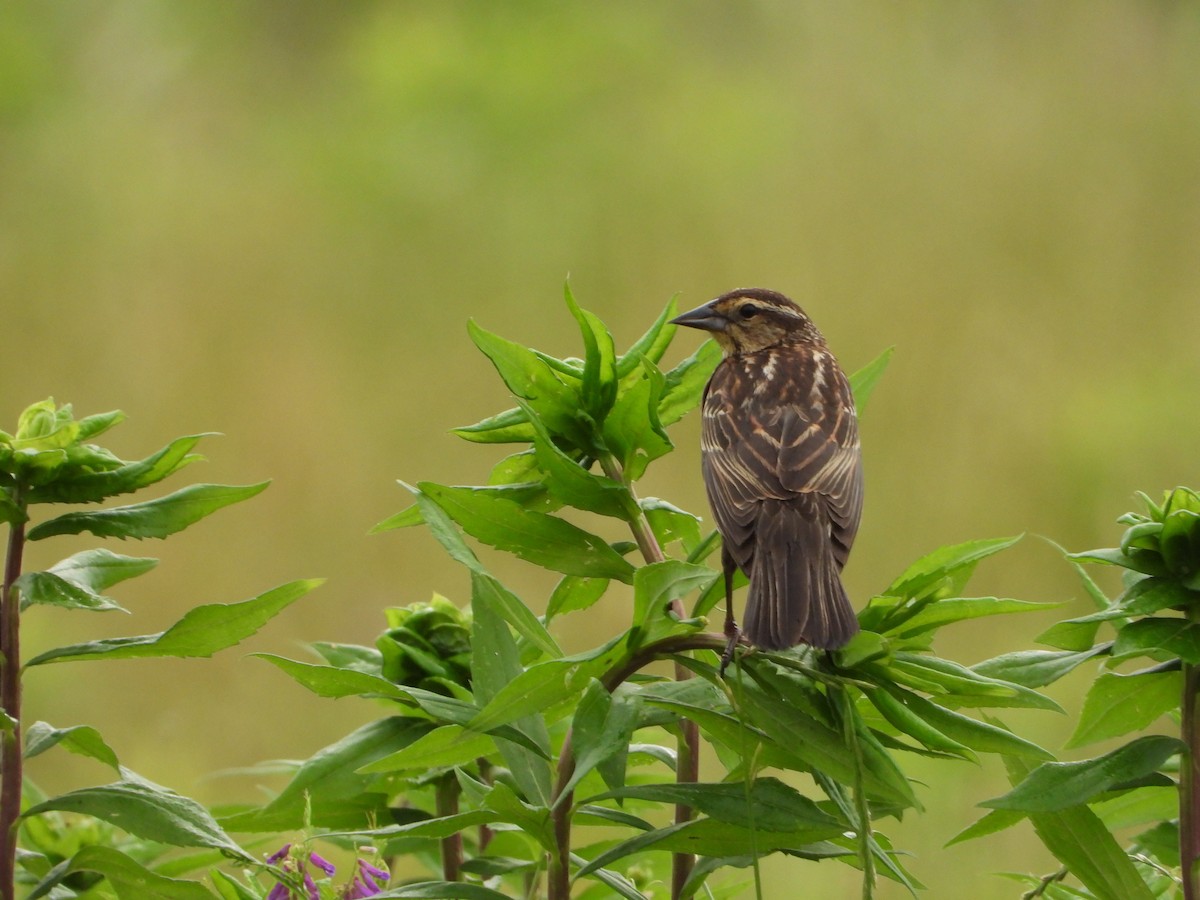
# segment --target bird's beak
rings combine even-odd
[[[712,332],[725,332],[729,324],[728,319],[714,309],[713,301],[682,314],[671,320],[672,324],[682,325]]]

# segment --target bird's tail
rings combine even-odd
[[[754,645],[766,649],[783,649],[803,643],[826,650],[844,646],[859,629],[857,618],[840,578],[840,567],[834,557],[827,529],[818,517],[812,517],[796,504],[777,503],[773,509],[764,509],[759,517],[743,632]]]

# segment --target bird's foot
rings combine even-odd
[[[718,671],[719,677],[723,678],[726,670],[728,666],[732,661],[736,647],[741,640],[741,632],[739,627],[734,623],[730,622],[726,624],[725,633],[727,637],[727,644],[722,654]]]

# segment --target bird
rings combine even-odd
[[[747,287],[724,294],[671,320],[675,324],[710,332],[725,354],[705,387],[702,403],[701,472],[722,544],[722,563],[726,600],[726,645],[719,672],[724,673],[743,634],[750,644],[766,650],[782,650],[801,644],[828,650],[844,646],[860,627],[841,578],[862,518],[863,478],[857,421],[851,385],[818,328],[798,305],[777,291]],[[732,609],[733,577],[738,568],[750,579],[743,628],[739,628]]]

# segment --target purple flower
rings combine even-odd
[[[326,876],[332,877],[335,873],[336,869],[334,865],[314,852],[309,853],[309,860],[320,869],[325,872]]]
[[[360,857],[356,862],[356,874],[354,880],[345,896],[345,900],[363,900],[381,893],[390,876],[387,871],[371,864]]]
[[[308,869],[309,862],[331,878],[335,872],[335,866],[314,852],[310,852],[304,857],[291,854],[292,844],[288,843],[265,860],[270,864],[278,864],[283,872],[302,874],[304,889],[307,895],[307,900],[320,900],[319,891]],[[280,880],[267,895],[266,900],[291,900],[294,896],[293,888]]]
[[[278,862],[288,854],[292,845],[289,843],[286,844],[272,855],[266,858],[266,862],[269,864],[273,864]]]

